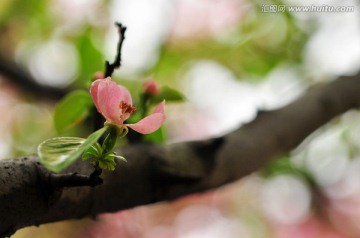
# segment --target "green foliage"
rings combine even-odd
[[[150,134],[147,134],[143,135],[144,140],[155,143],[160,143],[158,144],[165,143],[167,138],[166,135],[164,128],[165,127],[161,127],[161,128],[154,132]]]
[[[150,103],[154,105],[163,101],[164,100],[167,102],[181,102],[185,100],[185,96],[182,93],[175,89],[171,88],[167,86],[164,86],[160,88],[160,92],[150,98]]]
[[[94,143],[94,144],[87,148],[84,152],[82,156],[82,159],[85,160],[92,158],[97,158],[101,157],[102,153],[102,149],[100,144],[98,143]]]
[[[284,63],[289,64],[297,64],[301,63],[303,55],[303,50],[308,36],[299,26],[292,16],[288,13],[264,14],[259,10],[264,3],[260,0],[257,7],[255,2],[253,8],[243,14],[245,14],[237,29],[233,32],[231,36],[219,37],[220,39],[205,38],[189,40],[178,40],[162,47],[161,55],[161,59],[155,67],[156,75],[156,79],[163,82],[167,82],[171,79],[177,78],[182,79],[180,74],[184,71],[194,62],[201,60],[210,60],[218,63],[224,66],[228,69],[239,79],[256,80],[264,79],[266,75],[279,65]]]
[[[106,157],[102,158],[102,159],[98,161],[98,167],[101,169],[112,171],[116,170],[115,169],[116,163],[114,159],[114,157]]]
[[[89,82],[94,76],[94,72],[98,71],[103,69],[104,65],[104,60],[103,56],[99,50],[98,50],[93,43],[93,38],[97,37],[100,34],[94,32],[87,28],[75,41],[75,45],[79,52],[79,66],[80,64],[79,80],[81,80],[81,83],[85,82]]]
[[[44,0],[29,0],[25,1],[19,0],[10,0],[10,2],[5,4],[6,8],[1,12],[0,19],[0,29],[9,22],[11,22],[22,29],[19,31],[24,30],[26,34],[40,36],[45,36],[49,34],[52,29],[52,25],[54,24],[54,20],[49,7],[48,1]],[[22,25],[25,21],[26,25]]]
[[[102,146],[98,143],[93,144],[93,145],[88,148],[87,148],[83,154],[82,159],[85,160],[92,159],[92,163],[95,168],[96,168],[113,171],[114,170],[116,165],[115,158],[117,158],[127,162],[125,158],[121,156],[116,155],[116,153],[112,151],[115,145],[116,140],[118,136],[118,132],[117,128],[113,127],[108,127],[109,132],[102,145]]]
[[[48,169],[55,172],[59,172],[70,165],[82,152],[80,148],[86,140],[84,138],[72,137],[58,137],[56,138],[52,138],[41,143],[38,148],[38,154],[40,158],[40,162]]]
[[[102,145],[102,153],[107,153],[111,151],[114,147],[118,136],[118,130],[117,128],[112,126],[113,127],[109,127],[109,132],[104,141]]]
[[[271,162],[271,163],[262,170],[262,175],[266,177],[270,177],[286,173],[290,174],[294,174],[299,173],[298,169],[295,168],[292,164],[290,160],[290,157],[286,156],[283,157]]]
[[[68,129],[81,122],[88,114],[89,110],[93,104],[89,92],[82,90],[77,90],[70,93],[61,100],[57,105],[55,109],[54,116],[54,121],[56,130],[60,133]]]
[[[45,167],[54,172],[60,172],[71,164],[77,159],[78,159],[83,152],[92,145],[96,143],[97,141],[104,133],[108,128],[104,127],[91,134],[87,139],[75,137],[60,137],[49,139],[41,143],[38,147],[38,154],[41,162]]]
[[[268,165],[262,169],[262,175],[267,178],[283,174],[287,174],[295,176],[300,178],[306,181],[310,184],[313,184],[313,179],[305,169],[300,168],[293,165],[289,156],[285,156],[273,161]]]
[[[111,171],[115,170],[116,162],[115,163],[115,158],[117,158],[124,161],[125,162],[127,162],[125,158],[121,156],[117,156],[115,152],[109,152],[105,154],[102,157],[97,160],[98,161],[98,165],[100,169],[110,170]]]

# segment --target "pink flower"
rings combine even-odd
[[[124,121],[128,119],[132,113],[137,109],[132,106],[132,98],[128,90],[124,87],[113,82],[109,76],[105,79],[98,79],[92,83],[90,90],[91,95],[97,109],[105,118],[107,123],[110,124],[115,125],[120,128],[126,126],[140,133],[144,134],[148,134],[153,132],[160,128],[164,121],[166,117],[164,113],[164,109],[165,101],[161,102],[155,109],[154,113],[144,118],[138,122],[134,124],[124,124]]]

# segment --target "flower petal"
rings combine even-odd
[[[91,86],[90,88],[90,92],[95,105],[98,111],[100,112],[99,104],[98,99],[98,87],[102,79],[97,79],[99,80],[94,81]]]
[[[121,101],[122,101],[132,106],[132,99],[130,94],[128,90],[124,87],[113,82],[110,77],[109,77],[104,80],[101,80],[97,88],[97,98],[96,98],[98,106],[97,107],[100,112],[109,122],[117,125],[121,125],[126,118],[122,117],[122,111],[119,106]],[[95,98],[93,97],[93,98],[95,102]],[[127,117],[130,115],[126,115]]]
[[[163,123],[165,121],[166,117],[164,114],[160,113],[154,113],[144,118],[138,122],[134,124],[125,124],[125,125],[138,132],[142,134],[149,134],[159,129]]]
[[[164,113],[165,101],[164,99],[162,102],[157,105],[154,111],[154,113]]]
[[[164,111],[165,101],[163,101],[155,108],[154,113],[144,118],[138,122],[134,124],[127,124],[125,125],[136,131],[143,134],[149,134],[159,129],[165,120],[166,118]]]

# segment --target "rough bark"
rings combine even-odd
[[[360,104],[360,80],[358,76],[354,77],[341,78],[331,83],[313,88],[296,101],[278,110],[259,112],[255,120],[224,136],[203,141],[189,142],[165,145],[155,145],[143,143],[135,144],[122,149],[119,153],[128,159],[128,163],[119,163],[115,172],[107,172],[103,174],[104,184],[93,188],[85,187],[53,188],[49,177],[50,173],[43,168],[37,161],[36,156],[11,160],[0,160],[0,237],[12,234],[19,228],[62,220],[96,215],[100,213],[118,211],[136,206],[174,199],[184,195],[190,194],[218,187],[241,178],[263,167],[270,160],[296,147],[312,132],[333,118],[351,109],[356,109]],[[68,171],[75,171],[81,174],[90,174],[92,169],[80,161],[72,166]]]

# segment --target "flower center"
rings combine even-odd
[[[119,105],[119,107],[122,111],[122,114],[129,113],[129,114],[133,113],[136,109],[137,108],[133,107],[129,104],[123,101],[121,101]]]

